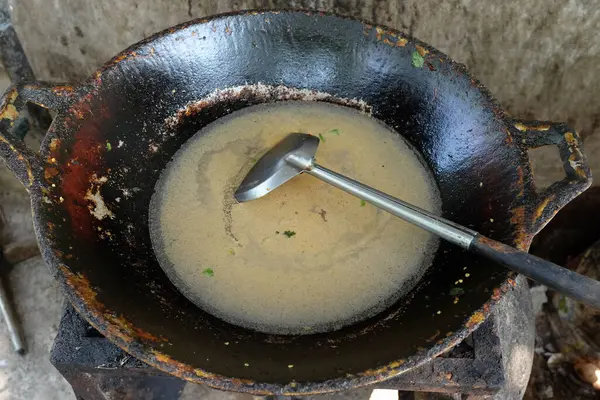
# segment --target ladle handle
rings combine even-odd
[[[370,203],[377,207],[435,234],[444,239],[465,249],[469,249],[470,245],[478,234],[477,232],[445,219],[420,208],[393,197],[361,183],[314,163],[306,172],[322,180]]]
[[[596,308],[600,310],[600,282],[562,267],[483,236],[472,230],[433,214],[420,208],[388,195],[354,180],[316,164],[312,163],[306,172],[373,205],[420,227],[456,245],[492,260],[506,267],[522,274],[553,289]]]
[[[528,277],[535,281],[561,293],[594,307],[600,311],[600,282],[530,254],[493,240],[479,234],[472,243],[469,250]]]

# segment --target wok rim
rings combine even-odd
[[[499,286],[490,290],[490,298],[470,315],[460,328],[425,351],[381,366],[376,366],[366,371],[353,375],[316,382],[291,382],[287,384],[267,383],[216,374],[200,369],[152,351],[136,340],[128,341],[110,329],[113,324],[101,311],[91,306],[73,287],[71,271],[54,253],[54,244],[48,237],[46,230],[46,221],[42,220],[42,196],[33,194],[40,191],[40,185],[37,181],[31,193],[31,198],[36,236],[44,259],[54,276],[59,282],[67,298],[80,315],[111,342],[134,357],[159,370],[194,383],[203,384],[216,389],[260,395],[309,395],[322,394],[357,388],[376,383],[392,378],[431,361],[435,357],[446,352],[462,341],[480,326],[490,315],[495,306],[516,284],[515,278],[517,274],[511,271],[506,271],[506,277]],[[104,72],[111,69],[133,51],[164,36],[173,34],[193,25],[203,24],[229,17],[242,17],[246,15],[279,14],[301,14],[331,17],[359,22],[371,29],[381,29],[398,34],[409,41],[423,47],[445,62],[449,63],[472,82],[499,119],[508,126],[507,115],[486,87],[470,74],[464,65],[453,60],[445,54],[425,43],[403,32],[382,25],[371,23],[362,19],[339,15],[333,12],[291,9],[264,9],[262,10],[245,10],[218,14],[185,22],[158,32],[130,46],[116,55],[85,80],[76,85],[75,88],[94,85]],[[517,235],[519,229],[527,230],[532,227],[526,219],[512,225],[513,242],[519,249],[527,250],[531,243],[532,235]],[[48,145],[46,138],[41,146],[46,149]]]

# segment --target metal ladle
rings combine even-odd
[[[233,196],[240,202],[246,202],[263,196],[299,174],[306,172],[371,204],[422,228],[458,246],[492,260],[508,268],[518,272],[548,287],[594,307],[600,310],[600,282],[579,274],[555,264],[486,237],[477,232],[445,219],[316,164],[314,159],[320,140],[312,135],[300,133],[291,133],[264,155],[252,168]]]

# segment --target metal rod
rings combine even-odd
[[[0,309],[7,327],[12,344],[15,351],[20,354],[24,354],[26,350],[25,345],[25,341],[15,312],[6,288],[4,280],[0,276]]]
[[[461,226],[422,209],[402,201],[347,177],[330,170],[315,163],[314,163],[305,171],[308,173],[322,180],[370,203],[377,207],[435,234],[444,239],[465,249],[468,249],[476,236],[477,232]]]

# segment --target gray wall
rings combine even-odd
[[[409,0],[387,1],[357,0],[290,1],[140,0],[11,0],[15,27],[38,78],[57,81],[75,81],[88,75],[122,49],[157,31],[188,20],[216,13],[249,8],[295,7],[316,8],[356,16],[405,31],[441,50],[468,67],[491,91],[511,114],[518,117],[568,121],[586,138],[589,150],[600,151],[600,140],[592,140],[591,136],[600,137],[600,109],[596,97],[600,95],[600,80],[598,76],[600,61],[600,8],[597,1],[499,0]]]

